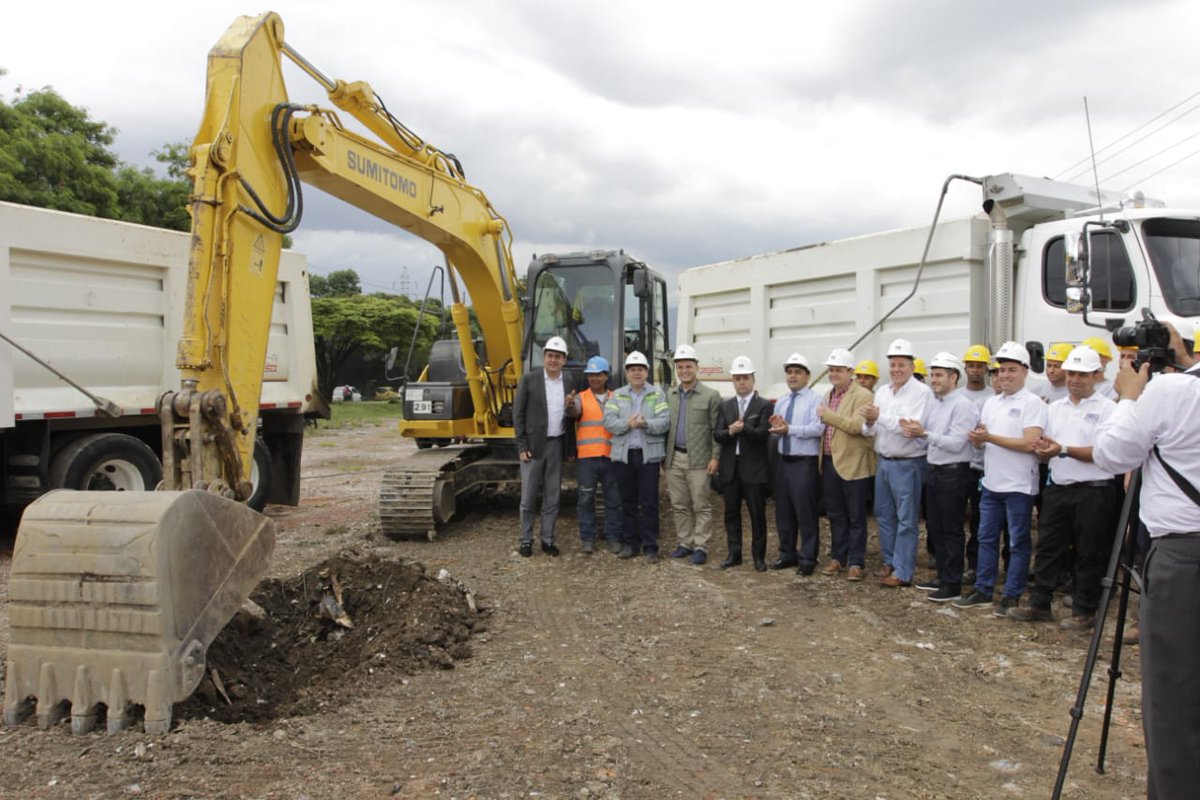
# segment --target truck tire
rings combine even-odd
[[[93,491],[153,491],[162,479],[162,469],[158,457],[150,447],[135,437],[118,433],[97,433],[82,436],[70,442],[58,452],[51,463],[49,475],[51,487]]]
[[[262,511],[266,504],[271,492],[273,475],[271,454],[266,444],[261,438],[256,438],[254,447],[251,476],[250,477],[253,488],[251,496],[247,499],[247,505],[256,511]]]

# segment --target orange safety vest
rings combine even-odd
[[[609,457],[611,453],[611,434],[603,425],[604,408],[590,389],[580,394],[582,412],[579,419],[576,440],[576,450],[577,458]]]

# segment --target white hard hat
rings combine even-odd
[[[825,366],[854,368],[856,364],[854,354],[848,350],[841,348],[834,348],[824,363]]]
[[[544,351],[554,351],[567,356],[568,350],[565,340],[557,336],[553,336],[548,339],[543,348]]]
[[[675,361],[686,360],[698,361],[698,357],[694,348],[686,344],[681,344],[676,350],[673,357]]]
[[[633,351],[625,358],[624,366],[627,368],[631,366],[640,366],[648,369],[649,363],[645,355],[638,351]]]
[[[934,368],[952,369],[960,373],[963,373],[963,365],[956,356],[951,353],[944,351],[940,351],[929,361],[929,367]]]
[[[807,371],[811,371],[809,364],[806,358],[798,352],[794,352],[788,356],[784,364],[785,369],[791,366],[798,366],[803,368]]]
[[[886,357],[905,357],[914,358],[915,354],[912,344],[908,340],[901,338],[897,338],[887,347]]]
[[[998,349],[994,355],[994,359],[998,362],[1003,361],[1014,361],[1028,368],[1030,359],[1028,351],[1025,347],[1014,341],[1007,341]]]
[[[755,371],[753,363],[749,357],[745,356],[737,356],[733,361],[730,370],[731,376],[746,375],[753,375]]]
[[[1085,373],[1098,371],[1102,369],[1102,365],[1099,354],[1089,346],[1077,346],[1071,351],[1061,365],[1064,371],[1081,372]]]

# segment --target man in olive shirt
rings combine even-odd
[[[709,477],[717,472],[719,462],[713,439],[720,399],[719,393],[698,381],[698,358],[695,350],[686,344],[677,348],[674,358],[679,383],[666,391],[670,414],[670,425],[664,462],[667,486],[672,507],[678,544],[670,554],[671,558],[687,558],[697,566],[707,561],[707,547],[712,531],[712,511],[710,498]]]

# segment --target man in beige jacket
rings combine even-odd
[[[826,429],[822,442],[820,464],[823,493],[830,524],[832,560],[822,570],[822,575],[835,576],[848,566],[848,580],[861,581],[864,575],[867,528],[867,500],[875,473],[876,463],[872,437],[865,434],[864,420],[858,411],[873,402],[873,395],[854,381],[855,360],[853,354],[843,349],[834,349],[825,363],[832,387],[823,400],[817,412]]]

